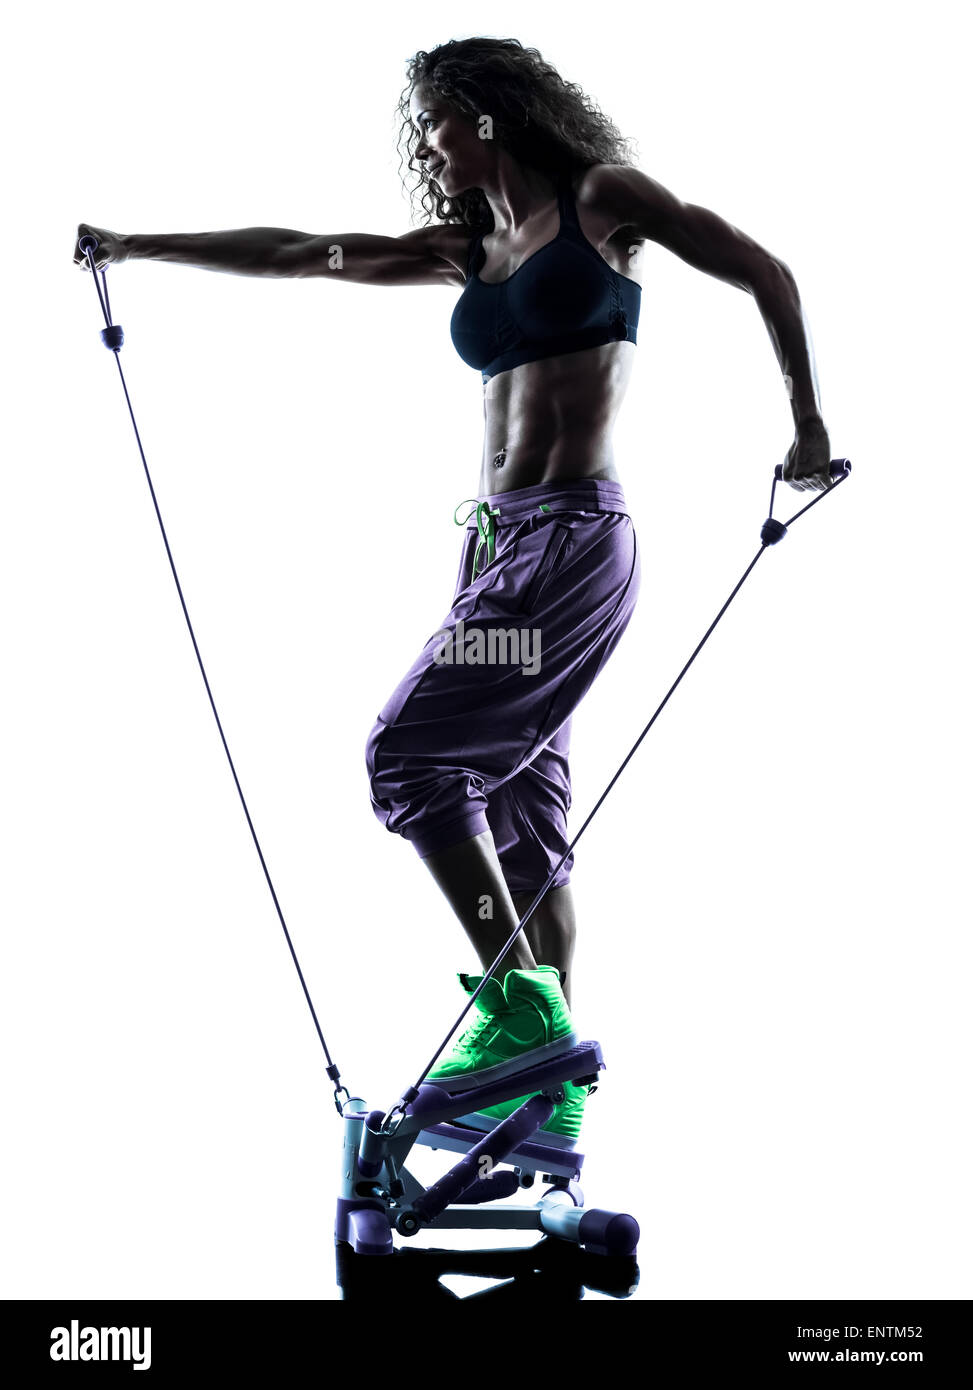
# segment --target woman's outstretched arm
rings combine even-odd
[[[454,224],[442,224],[410,231],[399,237],[366,234],[318,235],[271,226],[200,233],[118,234],[83,223],[78,227],[78,242],[89,233],[100,241],[94,257],[98,266],[138,259],[165,261],[226,273],[279,278],[332,277],[358,283],[389,285],[463,284],[470,229]],[[76,242],[74,261],[88,268]]]

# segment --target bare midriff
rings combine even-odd
[[[550,482],[586,478],[618,481],[612,446],[613,426],[628,384],[634,360],[635,344],[622,341],[521,365],[484,382],[484,445],[478,493],[480,497]]]

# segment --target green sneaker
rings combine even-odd
[[[441,1058],[425,1079],[431,1081],[465,1074],[472,1067],[471,1058],[475,1057],[479,1038],[492,1023],[495,1012],[507,1009],[502,984],[492,976],[474,1004],[472,1016],[450,1052]],[[483,979],[482,975],[471,976],[465,973],[459,973],[458,978],[467,995],[471,995]]]
[[[529,971],[509,970],[502,985],[492,976],[474,1004],[477,1016],[460,1036],[452,1052],[438,1062],[425,1078],[432,1083],[456,1081],[456,1087],[484,1085],[571,1049],[578,1041],[561,987],[559,971],[548,965]],[[484,976],[458,976],[467,994],[472,994]]]

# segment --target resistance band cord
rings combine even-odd
[[[761,546],[636,741],[498,955],[413,1086],[406,1090],[383,1119],[382,1132],[393,1132],[409,1105],[418,1097],[421,1084],[547,892],[564,863],[611,790],[767,547],[781,541],[790,525],[817,504],[848,476],[852,466],[846,458],[831,461],[832,485],[783,523],[772,517],[777,482],[782,479],[782,466],[777,467],[772,485],[769,512],[761,530]],[[217,726],[267,883],[327,1062],[327,1075],[335,1087],[334,1102],[339,1116],[343,1115],[342,1091],[348,1101],[352,1099],[346,1086],[340,1083],[340,1073],[329,1052],[265,860],[222,727],[187,608],[141,442],[119,357],[124,338],[122,327],[112,324],[105,271],[97,271],[93,254],[99,242],[89,235],[81,240],[78,247],[88,260],[107,327],[101,331],[102,342],[114,353],[147,480],[177,590]],[[488,540],[481,531],[481,543]],[[487,543],[488,563],[491,548]]]
[[[125,338],[121,326],[112,324],[105,272],[100,270],[104,289],[99,286],[93,252],[98,243],[94,237],[84,237],[78,247],[87,256],[107,326],[101,333],[102,341],[114,353],[152,499],[179,597],[223,745],[264,874],[327,1062],[327,1075],[335,1087],[334,1100],[339,1117],[344,1112],[339,1093],[344,1092],[347,1101],[351,1099],[347,1087],[340,1084],[340,1073],[329,1052],[256,832],[224,733],[187,608],[141,442],[119,356]]]

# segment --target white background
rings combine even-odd
[[[578,846],[574,883],[580,922],[574,1013],[582,1035],[601,1039],[609,1069],[584,1121],[588,1204],[632,1211],[642,1224],[640,1299],[970,1298],[968,801],[968,229],[960,6],[821,3],[566,8],[538,3],[364,7],[176,3],[164,7],[37,4],[10,28],[1,102],[8,135],[4,361],[3,649],[2,1296],[9,1297],[335,1299],[332,1230],[340,1132],[320,1049],[245,822],[184,623],[92,282],[71,263],[77,222],[143,233],[270,225],[323,233],[404,232],[413,224],[397,173],[395,103],[415,49],[481,31],[535,45],[637,140],[640,167],[686,200],[712,208],[792,266],[810,323],[833,455],[852,459],[854,475],[763,559]],[[455,972],[477,966],[461,930],[411,847],[383,830],[369,805],[363,746],[377,711],[449,606],[461,539],[452,509],[477,490],[481,384],[449,344],[453,291],[271,281],[138,261],[108,271],[113,314],[127,334],[121,361],[184,591],[232,753],[329,1044],[352,1091],[385,1109],[415,1077],[463,1004]],[[769,338],[752,299],[649,245],[635,376],[616,434],[616,458],[643,550],[643,594],[627,635],[574,720],[574,828],[580,825],[758,546],[773,471],[792,441],[792,420]],[[783,489],[785,519],[802,499]]]

